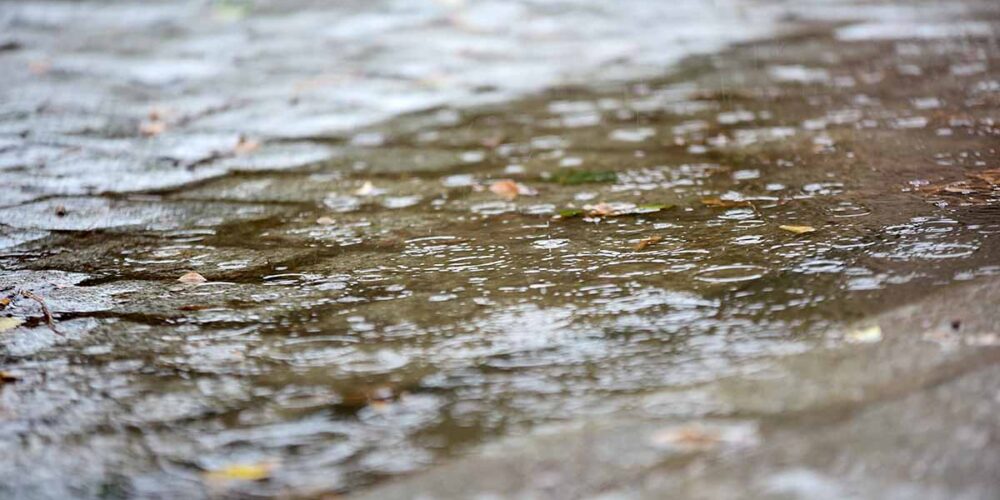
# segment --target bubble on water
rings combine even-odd
[[[567,239],[543,239],[532,242],[532,246],[536,248],[545,249],[554,249],[561,248],[567,246],[571,241]]]
[[[609,137],[613,140],[625,142],[641,142],[646,140],[655,136],[655,130],[647,127],[641,127],[643,128],[627,129],[618,129],[611,132]]]
[[[977,251],[979,247],[974,244],[925,241],[921,242],[905,243],[894,246],[886,251],[871,253],[875,257],[903,261],[907,260],[922,259],[935,260],[968,257]]]
[[[815,259],[811,259],[803,262],[791,269],[795,272],[806,274],[836,273],[844,270],[845,266],[844,262],[833,260]]]
[[[836,205],[827,210],[832,216],[840,218],[849,218],[866,216],[870,214],[871,210],[862,205],[847,201],[836,204]]]
[[[766,268],[754,265],[738,264],[728,265],[712,266],[697,272],[694,279],[704,282],[713,283],[730,283],[750,281],[758,279],[764,276],[767,272]]]
[[[456,299],[458,295],[451,293],[444,293],[440,294],[436,294],[429,297],[428,300],[430,302],[443,302],[450,301]]]
[[[323,199],[323,204],[335,212],[349,212],[357,210],[361,206],[361,201],[358,197],[347,195],[332,194]]]
[[[516,210],[516,204],[502,201],[494,201],[492,202],[485,202],[472,205],[469,209],[473,212],[482,215],[497,215]]]
[[[382,205],[387,208],[392,209],[408,208],[419,204],[422,199],[422,197],[418,195],[411,195],[409,196],[387,197],[382,201]]]

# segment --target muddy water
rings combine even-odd
[[[522,433],[539,424],[597,414],[628,414],[635,394],[691,385],[752,369],[780,356],[840,341],[827,335],[832,327],[926,294],[943,285],[1000,273],[997,185],[987,173],[998,166],[996,17],[986,8],[974,24],[956,21],[905,41],[885,22],[851,30],[820,27],[796,37],[738,47],[715,57],[689,59],[670,78],[551,90],[504,104],[414,113],[365,130],[350,139],[326,136],[300,142],[269,140],[238,154],[176,167],[183,178],[142,192],[92,196],[85,190],[45,194],[0,207],[1,286],[13,300],[1,313],[25,324],[1,333],[4,370],[17,379],[0,388],[0,492],[37,497],[203,496],[211,494],[310,495],[351,491],[455,457],[498,436]],[[266,481],[228,481],[217,476],[233,463],[267,469]],[[41,306],[15,289],[43,297],[60,333],[47,327]],[[209,280],[193,284],[176,281],[190,270]],[[521,185],[519,196],[507,196],[510,180]],[[276,159],[294,155],[295,169]]]

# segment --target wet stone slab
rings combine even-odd
[[[202,227],[213,227],[230,221],[262,219],[282,213],[286,209],[274,206],[243,204],[205,203],[166,203],[153,199],[118,200],[106,198],[75,197],[71,198],[56,198],[0,209],[0,216],[13,227],[32,230],[86,231],[127,227],[151,230],[171,230]]]

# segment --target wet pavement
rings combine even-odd
[[[640,2],[609,12],[592,2],[567,2],[559,13],[534,2],[351,3],[278,5],[231,2],[186,5],[106,3],[92,12],[77,3],[2,3],[0,64],[11,76],[0,89],[0,291],[1,434],[0,494],[19,497],[316,496],[364,491],[404,497],[417,490],[452,498],[487,492],[530,497],[656,497],[665,490],[718,499],[746,487],[758,496],[810,497],[827,486],[854,481],[860,497],[904,496],[923,484],[940,497],[991,498],[997,431],[976,409],[923,413],[919,408],[994,400],[997,320],[988,313],[1000,260],[1000,86],[997,6],[969,1],[946,5],[730,3],[669,9]],[[528,490],[490,488],[486,479],[450,491],[440,477],[483,476],[480,460],[391,486],[398,478],[469,456],[502,437],[515,443],[515,458],[546,447],[545,429],[567,423],[605,428],[573,449],[552,445],[552,452],[595,459],[550,475],[495,477]],[[824,441],[859,444],[881,435],[876,451],[913,437],[895,422],[938,431],[852,469],[823,454]],[[752,479],[756,469],[731,464],[693,465],[676,474],[678,446],[709,452],[729,442],[758,456],[768,478]],[[954,319],[933,306],[935,296],[966,311]],[[573,444],[575,431],[559,430],[549,440]],[[874,317],[893,318],[876,329],[855,326]],[[877,316],[920,299],[925,307]],[[603,469],[570,491],[557,488]]]

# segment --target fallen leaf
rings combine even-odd
[[[607,203],[602,202],[595,205],[588,205],[584,207],[589,210],[589,215],[594,216],[608,216],[617,214],[616,208]]]
[[[480,141],[480,144],[485,147],[490,149],[494,149],[500,146],[506,140],[506,136],[504,134],[500,133],[485,138]]]
[[[0,385],[7,383],[15,382],[21,379],[17,376],[7,371],[0,370]]]
[[[610,203],[602,202],[595,205],[585,205],[584,209],[588,211],[587,215],[593,217],[636,215],[659,212],[659,211],[673,208],[673,205],[663,204],[654,204],[636,205],[629,203]]]
[[[759,431],[756,425],[752,423],[713,424],[704,424],[700,422],[676,425],[660,429],[651,436],[650,441],[655,446],[679,449],[685,451],[701,451],[717,447],[721,445],[732,446],[750,446],[759,443]]]
[[[580,216],[584,214],[584,211],[579,209],[563,209],[557,212],[557,216],[561,218],[571,218]]]
[[[617,181],[617,174],[612,171],[565,170],[555,173],[549,180],[564,185],[574,185],[596,183],[613,183]]]
[[[991,169],[970,174],[966,174],[972,178],[984,181],[994,187],[1000,186],[1000,168],[995,169]]]
[[[234,152],[239,155],[251,153],[255,151],[260,148],[260,143],[255,140],[249,139],[242,135],[240,135],[237,143],[234,147]]]
[[[28,68],[29,72],[35,75],[43,75],[49,72],[51,68],[51,62],[44,60],[36,60],[28,62]]]
[[[700,425],[693,424],[661,430],[653,436],[653,443],[659,445],[669,445],[689,449],[706,449],[714,447],[719,442],[721,437],[718,432],[704,427]]]
[[[496,181],[490,185],[490,191],[499,196],[507,200],[512,200],[521,195],[528,196],[533,196],[537,194],[537,191],[527,186],[509,179]]]
[[[856,329],[847,332],[844,336],[845,340],[849,343],[874,343],[882,340],[882,333],[880,328],[877,324],[865,327]]]
[[[204,477],[209,480],[218,481],[259,481],[269,478],[274,468],[273,464],[269,462],[259,462],[261,463],[243,464],[231,464],[216,470],[209,471],[204,473]]]
[[[336,220],[328,216],[320,216],[316,221],[317,224],[324,225],[332,225],[336,224]]]
[[[671,209],[675,207],[675,205],[669,204],[641,204],[643,205],[638,205],[632,213],[652,213]]]
[[[5,308],[11,303],[11,299],[7,297],[3,297],[5,298],[0,298],[0,309],[4,309]]]
[[[371,181],[365,181],[362,186],[353,192],[354,195],[359,196],[375,196],[380,195],[385,193],[385,190],[380,189],[375,187]]]
[[[148,121],[144,121],[139,124],[139,131],[141,135],[148,137],[152,137],[160,134],[166,131],[167,125],[165,122],[157,120],[152,120]]]
[[[751,202],[746,200],[725,200],[714,197],[709,198],[702,198],[701,203],[705,206],[713,208],[728,208],[752,206]]]
[[[15,317],[2,317],[0,320],[0,333],[10,330],[19,326],[24,323],[23,319]]]
[[[803,234],[815,232],[817,229],[811,226],[801,225],[780,225],[779,228],[786,231],[796,234]]]
[[[639,240],[633,247],[635,251],[640,251],[663,240],[663,236],[652,236]]]
[[[200,274],[196,272],[187,272],[177,279],[180,282],[190,284],[196,284],[203,283],[208,281],[205,277]]]

